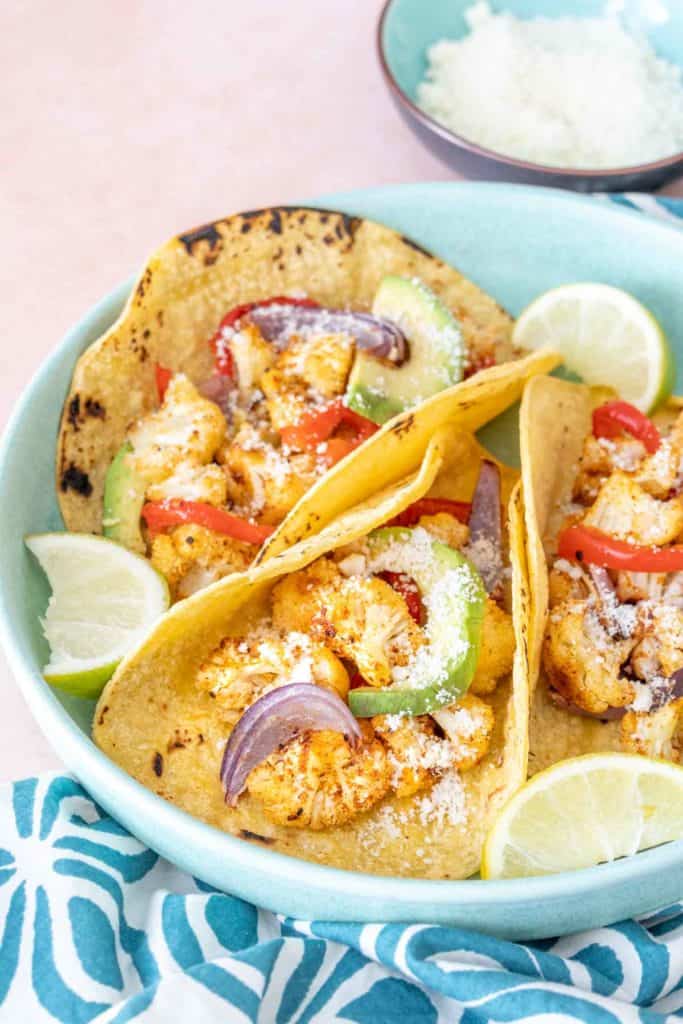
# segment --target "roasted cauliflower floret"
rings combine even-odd
[[[341,574],[336,563],[330,558],[322,556],[304,569],[285,576],[275,585],[271,593],[273,624],[283,632],[292,631],[309,632],[314,616],[320,611],[320,592],[326,585],[340,580]]]
[[[455,703],[434,713],[433,717],[445,734],[452,752],[453,759],[452,763],[461,772],[468,771],[481,761],[488,751],[494,727],[494,712],[486,702],[468,692]]]
[[[345,701],[348,691],[349,681],[346,669],[330,650],[301,633],[290,633],[285,637],[274,631],[261,636],[241,637],[226,637],[201,666],[196,677],[196,685],[199,690],[211,693],[221,708],[230,711],[241,712],[270,690],[286,684],[308,682],[317,684],[336,693]]]
[[[339,396],[344,393],[354,357],[355,347],[353,339],[344,333],[319,337],[304,341],[300,350],[301,377],[316,392],[323,397],[329,399]]]
[[[225,437],[226,423],[224,415],[215,403],[203,397],[184,374],[175,374],[168,385],[160,408],[139,420],[128,432],[128,439],[134,448],[131,458],[134,469],[149,484],[159,484],[172,475],[182,462],[200,466],[210,463]]]
[[[255,388],[260,387],[260,381],[263,374],[275,361],[276,355],[273,345],[264,339],[255,324],[245,323],[241,330],[232,336],[227,344],[234,361],[239,392],[242,397],[249,395]]]
[[[405,666],[424,641],[422,632],[410,615],[405,601],[389,584],[378,578],[343,577],[332,561],[320,560],[307,570],[292,575],[276,587],[273,597],[273,617],[280,628],[306,628],[340,657],[353,662],[369,685],[388,686],[392,681],[392,669],[396,666]],[[320,581],[316,579],[316,573],[323,577]]]
[[[148,486],[146,496],[149,501],[161,501],[169,499],[182,499],[207,503],[217,507],[225,506],[227,499],[227,479],[224,470],[215,463],[200,465],[190,462],[181,462],[175,468],[173,474],[161,482]]]
[[[264,813],[276,824],[317,830],[345,824],[359,814],[368,811],[389,792],[392,773],[385,747],[373,735],[369,726],[364,726],[364,743],[357,749],[352,748],[341,734],[329,731],[307,733],[287,744],[254,769],[248,777],[247,786],[250,795],[262,802]]]
[[[441,512],[433,515],[426,515],[419,518],[418,526],[426,530],[438,540],[454,549],[459,550],[465,546],[469,538],[469,527],[450,514]]]
[[[302,378],[287,372],[277,362],[263,373],[260,380],[260,387],[263,392],[271,424],[274,430],[279,432],[284,428],[296,424],[315,404],[308,385]]]
[[[489,597],[486,602],[485,611],[482,627],[480,651],[475,674],[470,687],[472,694],[488,694],[494,691],[500,679],[511,674],[515,648],[515,639],[511,616]]]
[[[628,712],[621,721],[620,730],[620,738],[623,749],[630,752],[680,763],[683,738],[680,727],[683,720],[683,698],[672,701],[656,711],[646,713]]]
[[[625,571],[619,571],[616,575],[615,586],[618,602],[636,602],[644,600],[657,600],[663,593],[666,582],[666,574]]]
[[[643,609],[640,617],[642,624],[640,632],[641,638],[631,654],[631,666],[634,672],[640,679],[649,680],[659,677],[668,678],[683,667],[683,610],[669,605],[663,604]]]
[[[595,607],[589,601],[571,600],[555,607],[551,612],[546,632],[543,653],[543,661],[549,682],[570,704],[592,713],[602,713],[610,707],[624,707],[631,703],[635,694],[633,684],[620,675],[621,667],[627,659],[634,644],[634,639],[616,640],[607,633],[601,623]]]
[[[433,720],[428,716],[411,717],[407,716],[386,715],[372,717],[371,722],[376,733],[386,746],[392,771],[391,787],[399,797],[407,797],[431,786],[436,779],[455,764],[455,753],[450,743],[437,735]]]
[[[227,575],[246,569],[252,561],[256,551],[254,546],[217,533],[199,525],[188,524],[179,526],[168,533],[155,537],[152,543],[151,560],[156,569],[166,577],[175,599],[183,598]]]
[[[618,468],[630,472],[637,470],[646,453],[646,449],[640,441],[628,438],[602,439],[589,435],[586,439],[579,463],[579,470],[573,488],[573,498],[584,504],[589,504],[594,501],[604,480]]]
[[[640,467],[635,479],[647,492],[660,499],[665,499],[674,490],[679,488],[683,474],[683,413],[677,419],[668,436],[663,439],[657,451],[645,459]]]
[[[257,444],[252,440],[243,445],[238,437],[223,454],[228,473],[228,494],[235,506],[249,514],[257,514],[263,523],[277,525],[313,484],[318,475],[315,453],[300,453],[286,457],[283,452],[264,442]]]
[[[548,580],[549,592],[549,602],[551,607],[564,601],[572,599],[580,599],[588,596],[589,590],[584,571],[577,565],[561,559],[556,561],[549,574]]]
[[[674,540],[683,529],[683,498],[679,496],[663,501],[654,498],[630,477],[619,471],[612,474],[602,485],[594,505],[590,508],[583,521],[584,525],[594,527],[620,540],[628,540],[641,545],[664,545]]]

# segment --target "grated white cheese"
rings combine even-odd
[[[625,167],[665,158],[683,150],[683,87],[680,68],[658,57],[648,42],[627,32],[616,16],[519,19],[508,13],[493,14],[487,0],[480,0],[465,11],[470,33],[461,40],[440,40],[429,48],[427,77],[418,87],[418,103],[428,114],[458,134],[489,149],[517,158],[559,167],[591,169]]]

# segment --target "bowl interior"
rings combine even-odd
[[[378,878],[314,866],[255,847],[204,826],[129,779],[96,749],[89,738],[92,705],[51,691],[40,676],[46,653],[38,620],[49,598],[46,585],[22,542],[25,533],[62,527],[54,492],[54,444],[61,408],[76,358],[116,317],[131,283],[107,296],[74,327],[27,388],[4,435],[0,457],[0,634],[18,682],[48,739],[95,797],[131,830],[171,860],[209,882],[292,916],[364,920],[430,920],[466,924],[476,919],[482,929],[513,937],[555,934],[653,909],[683,893],[683,862],[679,844],[589,871],[520,883],[438,882]],[[603,201],[583,199],[556,191],[501,185],[446,184],[387,187],[325,197],[316,204],[383,221],[460,268],[516,315],[539,292],[562,283],[592,279],[627,288],[652,309],[668,333],[678,357],[678,388],[683,382],[683,233]],[[516,436],[509,416],[485,432],[499,452],[515,457]]]
[[[416,102],[417,88],[425,73],[427,65],[427,49],[440,38],[459,39],[468,33],[464,13],[472,5],[472,0],[391,0],[384,20],[381,43],[387,64],[397,84],[412,101]],[[656,4],[647,4],[639,0],[624,0],[624,17],[629,27],[647,37],[658,54],[673,63],[683,66],[683,5],[677,0],[657,0]],[[521,18],[575,16],[598,16],[605,12],[606,0],[489,0],[493,12],[507,11]],[[668,16],[664,23],[647,16],[652,10],[664,10]]]

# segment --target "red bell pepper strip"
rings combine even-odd
[[[398,572],[386,571],[379,574],[380,578],[389,584],[405,601],[410,615],[419,626],[423,620],[423,608],[419,589],[415,581],[410,576]]]
[[[664,573],[683,570],[683,545],[675,545],[660,548],[638,545],[616,539],[603,532],[592,527],[577,524],[566,529],[560,534],[558,542],[558,555],[563,558],[603,567],[608,569],[638,572]]]
[[[155,369],[156,384],[159,402],[163,402],[167,388],[173,376],[173,372],[159,364],[156,364]]]
[[[262,544],[274,530],[273,526],[258,525],[206,503],[179,499],[172,499],[161,502],[149,502],[143,505],[141,516],[146,522],[152,538],[167,528],[185,523],[200,525],[217,532],[247,543],[258,545]]]
[[[443,513],[449,514],[463,523],[468,524],[471,508],[471,503],[439,498],[424,498],[410,505],[386,524],[387,526],[410,527],[416,525],[421,517]]]
[[[657,428],[648,417],[627,402],[616,400],[605,403],[593,411],[593,434],[599,438],[618,438],[626,431],[634,438],[642,442],[647,451],[651,454],[657,451],[661,442],[661,437]]]
[[[255,308],[274,305],[288,305],[318,308],[319,304],[313,300],[306,298],[297,298],[286,296],[275,296],[268,299],[241,304],[231,309],[222,319],[217,330],[210,340],[209,344],[214,351],[216,359],[215,366],[216,372],[234,379],[235,373],[234,361],[228,346],[221,343],[222,329],[234,327],[237,322]]]
[[[380,428],[377,424],[348,408],[338,399],[321,408],[306,413],[294,424],[284,427],[280,431],[283,444],[287,447],[304,451],[313,451],[321,444],[330,439],[334,431],[342,424],[351,428],[356,436],[352,438],[344,438],[344,442],[353,442],[342,454],[346,454],[376,432]],[[333,461],[338,461],[339,456]]]

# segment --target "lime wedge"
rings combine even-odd
[[[579,869],[614,860],[683,837],[683,767],[671,763],[630,754],[606,753],[578,757],[559,762],[535,776],[513,796],[496,821],[486,840],[481,869],[482,877],[490,879],[526,877]]]
[[[170,600],[167,582],[145,559],[104,538],[86,534],[61,532],[30,535],[25,541],[47,576],[52,592],[42,624],[51,654],[43,674],[48,683],[73,695],[91,698],[97,697],[123,656],[137,645],[152,625],[169,607]]]
[[[653,315],[631,295],[619,289],[600,283],[579,283],[558,287],[542,294],[527,307],[516,322],[512,341],[522,349],[533,350],[548,346],[563,354],[565,366],[589,384],[612,386],[620,396],[644,412],[650,411],[669,397],[674,383],[674,360],[667,338]]]

